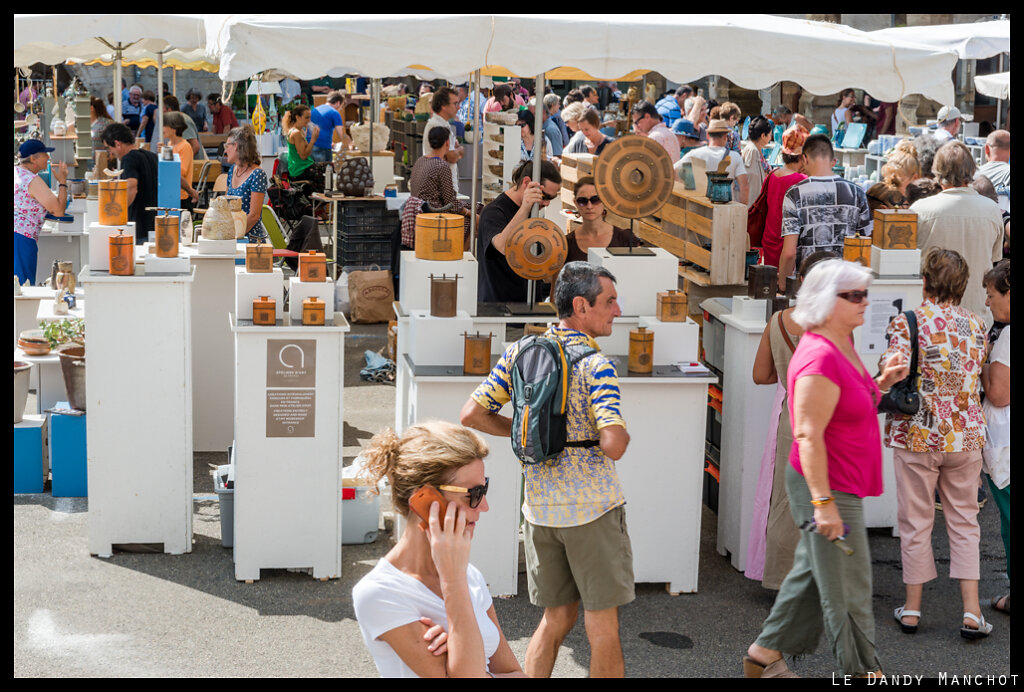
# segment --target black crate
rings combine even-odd
[[[354,266],[368,266],[376,264],[382,266],[390,266],[392,234],[388,232],[387,234],[347,237],[343,236],[340,240],[339,247],[338,263],[343,267]]]
[[[342,209],[341,218],[343,222],[348,219],[355,220],[360,220],[366,218],[381,218],[386,210],[386,203],[383,201],[355,200],[346,202],[341,205]]]
[[[383,211],[380,216],[368,215],[361,217],[342,218],[339,230],[339,238],[349,236],[385,235],[389,237],[400,224],[400,214],[396,211]]]

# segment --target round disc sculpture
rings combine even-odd
[[[637,135],[626,135],[609,143],[594,162],[594,176],[598,195],[607,209],[617,215],[630,219],[646,217],[658,211],[668,200],[672,192],[675,177],[671,159],[663,147],[651,139]]]
[[[517,224],[506,243],[505,256],[509,265],[518,276],[531,280],[548,279],[557,273],[565,262],[568,248],[564,232],[553,222],[544,218],[528,218]]]

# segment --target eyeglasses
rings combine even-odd
[[[588,198],[586,197],[580,197],[575,200],[578,207],[588,205],[596,205],[601,203],[599,196],[595,195]]]
[[[482,500],[487,493],[489,485],[489,478],[485,478],[485,484],[471,488],[467,488],[455,486],[443,485],[439,486],[439,490],[458,493],[468,493],[470,497],[469,504],[470,508],[477,508],[480,504]]]
[[[836,296],[854,304],[861,304],[868,296],[868,290],[853,290],[855,291],[850,291],[838,293]]]
[[[550,201],[554,199],[557,195],[549,194],[545,192],[542,189],[541,193],[542,195],[542,199],[545,201]]]

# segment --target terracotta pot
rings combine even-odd
[[[48,341],[43,335],[42,330],[27,330],[20,333],[18,341],[18,345],[25,354],[31,356],[40,356],[48,354],[51,349]]]
[[[653,366],[653,345],[654,333],[649,331],[644,326],[630,331],[628,361],[628,371],[638,373],[651,373]]]
[[[130,276],[134,274],[134,237],[126,235],[122,232],[118,235],[109,237],[109,274],[119,276]]]
[[[101,180],[99,184],[99,224],[107,226],[122,226],[128,223],[128,211],[127,194],[128,184],[127,180]]]
[[[32,363],[18,361],[14,361],[14,424],[20,423],[23,419],[24,411],[26,405],[31,373]]]
[[[474,336],[464,332],[464,362],[463,369],[465,375],[485,375],[490,373],[490,347],[493,334],[482,335],[478,332]]]
[[[179,217],[168,214],[164,214],[156,217],[155,222],[155,234],[156,256],[163,258],[174,258],[178,256],[179,238]]]
[[[86,371],[85,350],[84,346],[70,345],[61,348],[58,352],[60,358],[61,368],[69,404],[73,409],[86,411]]]

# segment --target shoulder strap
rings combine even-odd
[[[782,309],[777,313],[778,317],[778,323],[779,329],[784,340],[791,352],[795,352],[795,347],[791,340],[787,331],[784,325],[782,317]]]
[[[918,352],[919,348],[918,339],[918,333],[916,313],[913,309],[906,312],[910,336],[911,354],[911,361],[909,373],[909,377],[913,378],[912,381],[916,383],[916,379],[919,375],[918,366]]]

